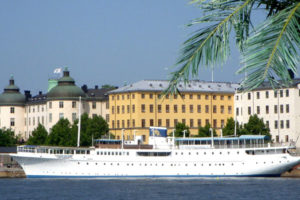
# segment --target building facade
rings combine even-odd
[[[143,80],[120,88],[109,92],[110,112],[110,132],[116,135],[116,138],[121,138],[122,130],[126,139],[132,139],[134,135],[141,135],[147,143],[149,132],[149,126],[167,127],[169,134],[173,130],[178,122],[183,123],[190,127],[191,134],[198,135],[198,127],[204,126],[209,123],[215,128],[219,129],[225,126],[228,118],[233,117],[234,99],[234,94],[237,84],[229,83],[208,82],[198,81],[192,81],[185,85],[182,83],[177,86],[181,95],[171,95],[162,96],[162,92],[168,87],[169,81]]]
[[[271,87],[269,83],[264,83],[260,86],[254,90],[249,92],[238,91],[235,95],[235,110],[236,120],[241,124],[247,123],[251,115],[257,114],[259,118],[263,119],[265,124],[269,127],[272,138],[274,142],[286,143],[293,142],[297,142],[296,146],[300,146],[298,138],[300,135],[300,79],[294,79],[293,84],[289,87],[282,88],[275,90]]]
[[[91,117],[98,115],[102,116],[104,119],[109,120],[109,109],[108,96],[106,93],[113,89],[98,88],[98,86],[89,90],[86,85],[81,88],[75,85],[74,79],[70,77],[69,71],[66,69],[63,73],[62,77],[56,81],[51,80],[51,86],[49,91],[45,94],[39,91],[39,94],[32,97],[29,91],[25,91],[25,95],[21,94],[18,87],[14,85],[14,79],[11,78],[9,86],[5,87],[4,91],[0,96],[0,128],[9,128],[15,131],[15,135],[20,135],[23,139],[28,139],[34,129],[41,123],[46,129],[49,132],[53,125],[54,125],[58,122],[60,118],[66,118],[72,123],[79,117],[79,105],[81,105],[81,113],[87,113]],[[82,100],[78,100],[80,96]]]

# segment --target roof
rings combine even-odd
[[[282,81],[278,81],[279,83],[276,88],[282,88],[280,89],[287,88],[297,88],[298,84],[300,84],[300,78],[296,78],[294,79],[293,79],[290,85],[284,85]],[[271,82],[266,81],[261,84],[261,85],[251,91],[264,90],[269,90],[273,89],[273,88],[270,83]],[[243,88],[241,87],[237,89],[239,90],[237,91],[242,92],[243,90]]]
[[[69,76],[69,71],[66,69],[63,74],[63,77],[58,80],[58,85],[51,89],[47,94],[47,100],[74,100],[79,98],[79,96],[83,97],[84,99],[86,96],[86,95],[82,89],[75,85],[75,83],[74,79]]]
[[[9,81],[9,85],[4,88],[4,92],[0,95],[0,105],[3,106],[24,106],[25,104],[25,95],[24,95],[19,92],[19,88],[14,84],[14,80],[12,76],[11,79]]]
[[[87,100],[106,100],[108,99],[108,95],[107,93],[115,88],[102,88],[98,89],[97,87],[95,88],[91,88],[87,89],[86,93],[88,97]]]
[[[181,92],[198,92],[209,93],[213,92],[218,93],[234,93],[235,89],[239,87],[239,84],[228,82],[209,82],[205,81],[193,80],[194,81],[190,81],[186,84],[185,85],[183,81],[178,84],[178,90]],[[169,81],[167,80],[142,80],[126,86],[124,86],[110,92],[108,94],[119,93],[136,92],[140,91],[151,92],[161,92],[165,90],[166,90],[169,85]]]

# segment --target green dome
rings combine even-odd
[[[65,70],[63,74],[63,77],[58,80],[58,84],[47,93],[47,99],[50,100],[60,100],[77,99],[80,97],[78,96],[85,97],[86,97],[86,95],[81,88],[77,87],[75,84],[75,83],[74,79],[69,76],[69,71]]]
[[[25,104],[25,95],[24,95],[19,92],[19,88],[14,84],[14,81],[13,77],[12,77],[9,82],[9,85],[4,88],[4,92],[0,95],[0,106],[24,106]]]

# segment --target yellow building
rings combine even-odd
[[[134,135],[143,135],[144,141],[148,142],[149,126],[167,127],[170,134],[178,122],[184,123],[190,127],[190,132],[194,135],[198,134],[198,127],[204,126],[209,122],[215,129],[220,129],[225,125],[228,118],[233,117],[234,99],[234,94],[237,84],[221,82],[214,82],[192,81],[187,84],[180,84],[177,86],[182,96],[178,95],[161,97],[161,92],[165,90],[168,85],[168,81],[143,80],[120,88],[109,92],[110,116],[110,132],[116,136],[116,138],[120,138],[123,130],[125,139],[132,139]]]

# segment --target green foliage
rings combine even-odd
[[[102,137],[100,136],[107,134],[109,130],[107,122],[100,116],[93,116],[93,118],[89,118],[87,114],[85,112],[81,117],[81,130],[80,145],[83,146],[91,146],[92,144],[92,138],[97,139]],[[77,123],[79,122],[75,122],[76,126],[76,131],[77,129]]]
[[[190,133],[189,127],[187,126],[183,123],[177,123],[175,129],[175,137],[183,137],[184,134],[183,133],[184,130],[186,130],[185,136],[188,137],[189,137]]]
[[[300,57],[298,54],[300,49],[300,36],[299,32],[300,28],[300,2],[297,0],[194,0],[190,2],[195,4],[202,10],[203,16],[191,22],[188,26],[200,25],[207,24],[199,29],[188,39],[184,42],[179,59],[175,65],[179,67],[173,74],[167,91],[173,93],[178,92],[177,87],[178,82],[182,80],[186,83],[189,79],[198,76],[200,66],[207,67],[215,67],[225,63],[230,54],[229,36],[234,33],[236,44],[242,55],[242,63],[244,66],[238,73],[247,72],[248,76],[242,83],[243,88],[247,90],[252,89],[260,85],[266,79],[270,81],[273,87],[277,87],[281,84],[288,84],[291,79],[288,72],[288,68],[296,72]],[[266,20],[256,28],[251,21],[255,14],[254,10],[261,10],[262,8],[267,10]],[[276,82],[275,79],[282,79],[280,83]]]
[[[10,129],[0,129],[0,146],[4,146],[6,147],[11,146],[15,146],[17,142],[17,138],[14,134],[14,132]]]
[[[257,115],[256,114],[251,116],[250,116],[249,120],[247,124],[244,124],[244,128],[242,132],[242,134],[247,135],[266,135],[270,137],[271,139],[270,131],[268,127],[264,124],[263,119],[259,119]]]
[[[111,85],[107,84],[102,85],[102,88],[109,89],[116,89],[116,86]]]
[[[48,134],[48,133],[43,125],[39,124],[37,128],[34,130],[33,130],[32,134],[29,138],[27,142],[28,145],[45,145],[47,140]]]
[[[211,133],[210,131],[211,125],[209,124],[207,124],[203,127],[199,127],[198,132],[198,136],[201,137],[211,137]],[[213,129],[213,135],[216,136],[217,136],[215,129]]]
[[[67,119],[60,119],[52,128],[49,135],[47,139],[47,145],[60,146],[76,146],[77,136],[77,132],[74,131],[76,130],[73,125],[72,127],[70,123]]]
[[[225,126],[222,130],[223,134],[223,136],[227,136],[234,135],[235,123],[234,119],[233,118],[229,118],[227,121],[226,125]],[[242,135],[243,129],[244,128],[237,123],[236,126],[236,134],[237,136]]]

